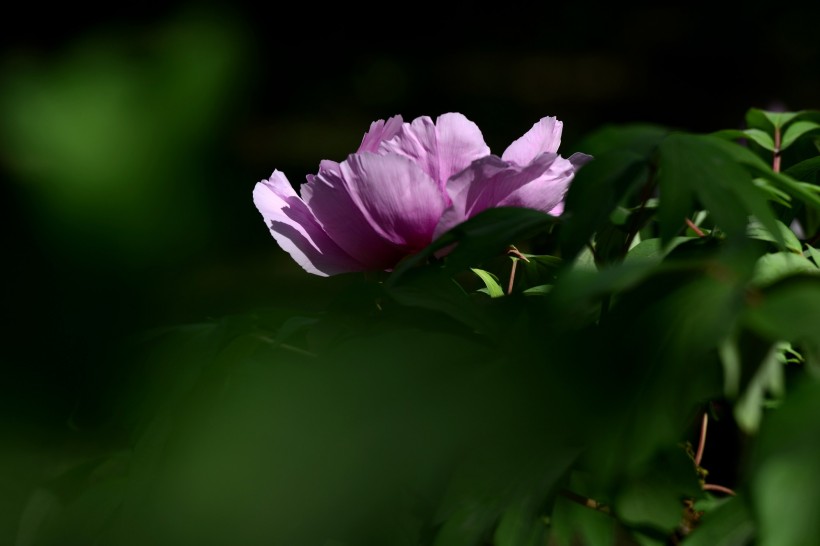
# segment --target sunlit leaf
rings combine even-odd
[[[802,273],[813,274],[820,274],[820,269],[813,263],[800,254],[796,254],[792,252],[779,252],[763,255],[758,261],[756,265],[752,282],[759,286],[766,286],[786,277]]]
[[[752,222],[747,229],[747,235],[751,238],[777,243],[778,240],[782,240],[784,243],[783,249],[798,254],[802,254],[802,245],[795,235],[793,231],[777,219],[775,222],[778,228],[780,234],[779,238],[774,237],[769,231],[758,222]]]
[[[753,129],[739,130],[731,130],[733,129],[719,131],[713,134],[715,137],[731,139],[749,139],[755,142],[765,149],[773,152],[775,149],[775,145],[771,135],[759,129]]]
[[[717,138],[679,134],[672,134],[660,146],[659,176],[661,192],[661,208],[659,214],[661,237],[663,243],[668,243],[683,227],[685,218],[690,214],[695,195],[710,212],[721,229],[734,238],[744,233],[750,215],[755,217],[774,233],[775,238],[779,237],[773,213],[760,190],[752,181],[751,177],[725,150],[726,145],[737,146]]]
[[[498,283],[497,277],[496,277],[491,273],[487,271],[475,268],[470,269],[481,279],[485,286],[489,296],[494,298],[504,296],[504,291]]]
[[[820,124],[810,121],[797,121],[796,123],[790,124],[783,134],[780,149],[785,150],[795,142],[800,137],[812,131],[820,129]]]
[[[771,112],[755,108],[751,108],[746,115],[746,121],[749,126],[765,130],[772,130],[775,128],[781,128],[803,112]]]

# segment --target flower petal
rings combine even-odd
[[[322,228],[307,205],[298,197],[283,173],[275,170],[269,180],[264,180],[256,184],[253,192],[254,202],[264,219],[277,243],[301,266],[310,273],[322,276],[366,269],[362,265],[336,245]]]
[[[560,144],[563,124],[554,117],[545,117],[533,125],[531,129],[508,147],[502,155],[502,159],[521,165],[527,165],[538,156],[546,152],[557,153]]]
[[[330,161],[322,161],[319,172],[315,175],[307,176],[308,182],[301,187],[302,198],[314,214],[318,222],[331,239],[343,250],[363,265],[363,270],[378,270],[388,268],[400,260],[403,255],[402,250],[383,237],[374,227],[358,203],[353,199],[349,185],[343,178],[341,164]]]
[[[549,213],[562,203],[570,182],[574,176],[574,166],[570,161],[559,156],[554,159],[547,170],[540,176],[516,189],[499,201],[498,206],[526,207]]]
[[[384,154],[363,153],[351,155],[341,166],[342,176],[348,184],[351,195],[370,223],[373,229],[388,241],[410,252],[418,251],[431,242],[433,232],[441,214],[448,204],[446,197],[434,180],[427,175],[418,165],[408,158],[394,154]]]
[[[398,115],[390,118],[385,122],[384,120],[379,120],[372,123],[369,130],[364,136],[357,152],[376,152],[381,142],[393,138],[400,130],[403,123],[402,116]]]
[[[450,177],[467,167],[475,160],[489,155],[490,151],[477,125],[458,113],[447,113],[438,117],[435,123],[427,116],[418,117],[411,123],[404,123],[397,135],[389,140],[383,141],[379,149],[382,152],[391,152],[405,156],[413,160],[443,189]]]
[[[574,173],[574,166],[568,161],[553,153],[543,153],[524,166],[508,162],[496,156],[490,156],[476,161],[466,169],[455,176],[448,183],[447,188],[453,203],[443,214],[435,230],[434,237],[439,236],[456,225],[486,209],[504,206],[532,208],[548,213],[560,204]]]

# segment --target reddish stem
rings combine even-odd
[[[508,286],[507,291],[507,295],[512,294],[514,284],[516,269],[518,261],[517,259],[512,259],[512,266]]]
[[[688,218],[685,219],[687,226],[695,232],[698,237],[705,237],[705,233],[696,225]]]
[[[774,154],[772,164],[772,168],[774,172],[779,173],[781,168],[781,132],[779,127],[775,127],[774,136]]]
[[[722,486],[714,484],[704,484],[702,487],[703,490],[710,491],[715,491],[724,493],[732,496],[736,496],[736,493],[732,489]]]
[[[701,426],[699,442],[697,450],[695,457],[695,466],[700,467],[705,447],[707,431],[708,423],[708,413],[704,413]]]
[[[507,295],[509,295],[512,293],[517,265],[517,260],[514,258],[513,260],[509,282],[508,284]],[[519,259],[529,262],[528,258],[521,253],[514,245],[510,245],[508,249],[507,253]]]

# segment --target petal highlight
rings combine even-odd
[[[450,177],[464,169],[476,160],[489,155],[490,151],[478,126],[459,113],[447,113],[438,117],[435,123],[427,116],[418,117],[411,123],[404,123],[397,135],[381,144],[379,151],[386,153],[395,153],[406,157],[416,162],[443,189]]]
[[[412,160],[396,154],[383,154],[364,153],[351,155],[341,166],[342,175],[354,200],[370,223],[373,229],[392,244],[400,246],[407,254],[418,251],[431,242],[434,229],[448,201],[436,182],[431,178]]]
[[[364,270],[364,266],[341,249],[327,234],[317,221],[311,210],[297,195],[283,173],[275,170],[270,178],[257,183],[253,192],[254,203],[262,215],[271,233],[279,245],[307,272],[322,276],[327,276],[345,272]]]
[[[376,152],[383,141],[393,138],[401,129],[403,124],[402,116],[398,115],[390,118],[387,121],[379,120],[372,123],[368,132],[364,135],[361,143],[357,152]]]
[[[531,162],[538,156],[544,153],[557,153],[561,140],[563,124],[554,117],[544,117],[539,121],[526,133],[507,148],[502,155],[502,159],[521,165],[525,165]]]
[[[447,187],[453,203],[443,214],[436,228],[434,238],[439,236],[456,225],[489,208],[505,206],[531,208],[548,213],[560,204],[574,173],[573,166],[569,161],[553,153],[543,153],[528,164],[523,166],[506,161],[496,156],[489,156],[475,162],[450,180]]]

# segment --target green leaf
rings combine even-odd
[[[759,523],[759,545],[764,546],[796,546],[811,543],[820,535],[820,490],[817,486],[820,480],[820,422],[817,418],[820,413],[820,382],[804,379],[789,395],[781,407],[763,422],[750,474],[752,498]]]
[[[789,126],[784,132],[782,138],[780,147],[781,151],[786,149],[794,143],[795,141],[806,133],[820,129],[820,124],[810,121],[797,121]]]
[[[589,154],[596,158],[611,152],[636,154],[645,159],[650,157],[658,145],[669,132],[667,128],[661,126],[646,124],[633,124],[629,125],[617,125],[606,126],[592,133],[580,141],[572,151],[577,151]]]
[[[684,541],[685,546],[746,546],[752,544],[756,531],[755,522],[749,509],[742,498],[736,497],[731,499],[713,511],[709,511],[702,516],[699,525]]]
[[[489,296],[494,298],[503,296],[504,292],[500,285],[498,284],[497,279],[493,274],[487,271],[475,268],[470,268],[484,283]]]
[[[651,527],[669,533],[681,522],[683,514],[682,499],[699,496],[701,492],[696,473],[689,459],[682,450],[675,450],[664,454],[655,460],[641,475],[630,481],[620,490],[615,502],[615,513],[628,524]]]
[[[502,515],[494,534],[493,546],[540,546],[544,544],[547,528],[542,518],[538,516],[537,512],[527,508],[523,502],[508,508]]]
[[[644,260],[659,263],[669,252],[682,243],[695,239],[691,237],[676,237],[670,241],[666,248],[662,247],[660,239],[656,238],[643,240],[632,248],[627,255],[624,261],[626,262],[638,260]]]
[[[426,309],[442,313],[470,327],[476,331],[487,334],[492,334],[494,330],[493,325],[469,295],[462,289],[460,285],[442,270],[427,268],[406,273],[398,283],[385,284],[385,292],[393,299],[402,305]]]
[[[731,140],[743,138],[752,140],[765,149],[774,152],[775,146],[773,139],[769,134],[759,129],[736,130],[730,129],[728,130],[723,130],[713,133],[713,136],[720,138],[731,139]]]
[[[764,358],[751,380],[745,391],[734,407],[734,413],[737,423],[743,431],[749,434],[757,432],[763,413],[765,400],[768,394],[777,398],[782,397],[784,390],[784,370],[785,358],[782,353],[789,344],[781,342],[774,344]]]
[[[820,278],[802,275],[784,280],[769,287],[753,297],[743,319],[749,327],[773,341],[785,340],[798,343],[802,340],[820,340]]]
[[[787,174],[774,172],[769,165],[751,151],[735,143],[716,139],[715,145],[727,153],[737,162],[749,167],[760,176],[772,182],[781,190],[815,208],[820,211],[820,197],[811,191]]]
[[[624,196],[646,181],[648,169],[644,158],[634,152],[626,151],[615,151],[597,157],[578,172],[567,194],[561,234],[561,244],[562,256],[569,261],[586,245],[595,231],[608,222],[609,216]]]
[[[746,113],[746,123],[751,127],[766,130],[772,130],[775,128],[781,128],[795,118],[804,112],[773,112],[765,111],[760,109],[752,108]]]
[[[531,296],[542,296],[548,294],[552,289],[553,285],[537,285],[527,289],[522,292],[524,295]]]
[[[812,181],[817,172],[820,171],[820,155],[800,162],[792,166],[783,173],[787,175],[795,179],[795,180],[807,182]]]
[[[725,150],[726,146],[737,146],[714,137],[679,134],[672,134],[660,145],[660,158],[659,177],[661,192],[661,209],[659,215],[661,240],[666,245],[683,226],[685,218],[690,214],[695,194],[709,211],[721,229],[731,237],[738,237],[745,233],[749,215],[754,216],[773,233],[775,237],[779,236],[774,215],[759,188],[755,186],[750,175]]]
[[[612,516],[584,506],[560,496],[556,500],[551,520],[550,543],[559,546],[571,546],[577,544],[583,544],[587,546],[611,546],[615,545],[616,527],[616,521]]]
[[[820,251],[809,245],[807,245],[806,256],[811,258],[818,267],[820,267]]]
[[[512,207],[501,207],[486,210],[450,230],[417,254],[399,263],[385,282],[387,286],[396,285],[403,276],[413,269],[424,264],[441,250],[456,245],[444,259],[444,268],[449,272],[457,272],[479,264],[485,260],[505,253],[508,246],[521,239],[526,239],[556,223],[557,219],[544,213],[532,209]]]
[[[768,199],[778,203],[788,208],[791,208],[791,196],[787,193],[777,188],[768,180],[762,177],[758,177],[753,179],[754,184],[767,194],[768,194]]]
[[[778,220],[774,220],[780,234],[779,239],[783,241],[782,249],[797,254],[802,254],[802,245],[793,232],[784,224]],[[758,222],[752,222],[747,229],[747,235],[751,238],[777,243],[778,238],[774,237],[769,230],[768,230]]]
[[[820,271],[816,265],[800,254],[796,254],[791,252],[778,252],[765,255],[759,258],[753,274],[752,283],[758,286],[766,286],[771,284],[786,277],[802,273],[815,274],[820,274]]]

